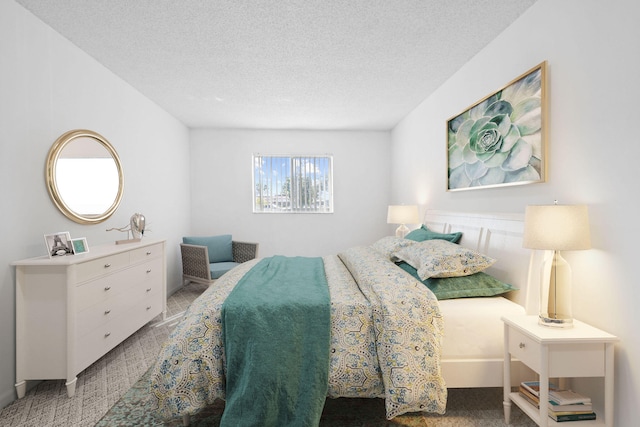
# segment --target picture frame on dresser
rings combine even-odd
[[[83,238],[78,238],[72,239],[72,243],[75,254],[80,254],[89,252],[89,247],[87,241],[85,237],[81,237]]]
[[[51,258],[62,256],[75,255],[74,246],[69,232],[56,232],[58,233],[46,234],[44,236],[45,244],[47,248],[47,253],[50,259]]]

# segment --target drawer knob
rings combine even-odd
[[[153,289],[151,288],[147,288],[146,291],[149,292]]]
[[[519,348],[525,348],[526,345],[524,345],[526,344],[521,342],[519,345]]]
[[[145,309],[149,310],[153,307],[149,306],[146,306],[148,307]]]
[[[106,286],[104,289],[106,291],[108,291],[112,288],[110,286]]]
[[[106,315],[110,314],[111,310],[105,310],[104,314]]]
[[[108,332],[104,334],[105,339],[106,338],[110,336],[111,334],[112,333]]]
[[[151,271],[151,269],[147,269],[146,272],[146,273],[150,273]]]
[[[152,252],[151,251],[147,251],[146,254],[147,256],[151,255]]]
[[[104,268],[110,268],[111,266],[111,264],[110,263],[106,263],[104,266]]]

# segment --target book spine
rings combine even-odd
[[[574,421],[589,420],[595,420],[596,418],[596,414],[594,413],[590,413],[588,414],[576,414],[564,415],[552,416],[551,418],[555,420],[557,422]]]

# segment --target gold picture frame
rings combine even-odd
[[[547,101],[546,86],[546,60],[521,75],[497,91],[477,102],[462,112],[447,120],[447,191],[456,191],[546,182]]]

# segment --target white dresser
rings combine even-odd
[[[16,387],[19,399],[26,394],[26,380],[66,379],[68,395],[73,397],[78,374],[159,314],[166,316],[166,269],[165,240],[145,240],[141,242],[117,245],[111,244],[92,247],[88,253],[50,259],[46,256],[13,262],[16,269]]]

